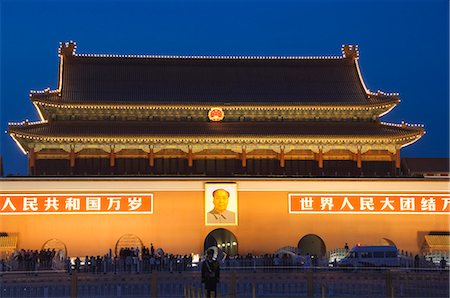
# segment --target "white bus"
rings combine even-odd
[[[400,266],[400,260],[396,246],[358,246],[360,245],[354,247],[349,251],[345,257],[338,262],[338,266],[343,267],[396,267]]]

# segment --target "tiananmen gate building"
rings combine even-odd
[[[30,177],[0,180],[0,230],[15,237],[15,247],[37,249],[54,238],[65,245],[70,255],[103,254],[126,235],[133,235],[147,246],[151,243],[173,253],[199,253],[214,242],[230,253],[272,253],[283,246],[297,246],[304,252],[324,255],[326,249],[342,247],[345,242],[370,244],[395,243],[399,248],[414,252],[420,249],[425,235],[433,231],[448,231],[450,210],[449,179],[410,178],[402,170],[400,149],[417,141],[425,132],[422,125],[384,123],[379,118],[391,111],[400,101],[398,93],[372,92],[366,87],[359,68],[357,46],[343,45],[341,56],[275,57],[117,55],[78,54],[74,41],[60,45],[58,85],[55,90],[32,91],[29,96],[41,119],[36,122],[9,123],[9,133],[22,151],[28,155]],[[226,197],[226,213],[217,213],[216,194],[220,190]]]

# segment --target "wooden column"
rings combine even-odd
[[[34,171],[36,158],[36,154],[34,148],[30,148],[28,154],[28,164],[29,170],[28,168],[29,175],[34,175]]]
[[[193,147],[189,146],[188,153],[188,167],[192,167],[193,165],[193,157],[192,148]]]
[[[115,165],[115,160],[116,154],[114,153],[114,149],[111,149],[110,156],[110,167],[114,167]]]
[[[283,168],[285,167],[285,157],[284,148],[281,148],[280,151],[280,167]]]
[[[246,151],[245,147],[243,148],[242,149],[241,159],[242,161],[242,167],[245,168],[246,166]]]
[[[398,169],[400,169],[400,151],[401,150],[397,149],[395,155],[394,154],[395,158],[395,167]]]
[[[70,163],[70,167],[73,168],[75,167],[75,153],[74,148],[71,148],[69,155]]]
[[[318,159],[318,166],[321,170],[323,167],[323,153],[322,148],[319,148]]]
[[[360,169],[362,168],[362,160],[361,153],[361,149],[358,148],[357,155],[357,168]]]
[[[150,152],[148,154],[149,161],[149,165],[150,167],[154,167],[154,150],[152,146],[150,146]]]

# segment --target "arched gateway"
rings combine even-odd
[[[298,246],[297,246],[299,250],[301,255],[305,255],[307,254],[311,255],[315,255],[318,257],[322,257],[326,255],[326,247],[324,241],[317,235],[313,234],[310,234],[303,236],[298,243]]]
[[[391,239],[385,238],[381,238],[379,242],[380,245],[382,245],[395,246],[396,248],[396,244]]]
[[[137,236],[133,234],[126,234],[122,236],[121,236],[117,242],[116,243],[115,249],[115,253],[118,257],[121,249],[130,248],[128,249],[133,249],[138,248],[140,253],[141,253],[143,245],[143,243],[141,239]]]
[[[55,251],[59,258],[64,259],[67,255],[67,248],[65,244],[65,243],[58,239],[49,239],[51,240],[47,240],[42,246],[42,250],[55,250]]]
[[[205,250],[212,246],[217,246],[227,254],[234,257],[238,252],[238,244],[236,236],[227,229],[219,228],[210,232],[206,237],[204,243],[204,250]]]

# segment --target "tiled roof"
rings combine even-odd
[[[424,235],[426,244],[432,249],[435,248],[441,248],[446,247],[444,248],[450,249],[450,236],[448,235]]]
[[[373,122],[292,122],[288,121],[270,122],[167,122],[123,121],[86,121],[82,122],[72,121],[60,121],[47,123],[22,125],[10,125],[9,132],[40,136],[51,136],[68,137],[72,136],[131,137],[163,136],[174,137],[180,136],[219,137],[235,136],[288,137],[320,137],[325,136],[340,137],[353,136],[372,137],[379,136],[392,137],[406,135],[420,132],[422,128],[417,128],[394,126]]]
[[[6,236],[0,236],[0,250],[9,249],[16,249],[17,245],[18,236],[16,235],[10,235]]]
[[[393,99],[385,94],[367,95],[359,77],[355,57],[319,57],[310,59],[290,58],[278,59],[270,56],[266,59],[237,57],[224,58],[204,57],[189,58],[163,57],[117,57],[72,54],[64,56],[61,97],[53,93],[36,93],[33,97],[72,103],[115,103],[119,102],[134,103],[151,102],[174,103],[189,103],[193,102],[204,103],[267,103],[344,104],[367,104],[387,101]]]
[[[406,171],[410,174],[417,174],[438,173],[450,173],[449,166],[450,158],[402,158],[402,165],[405,171]]]

